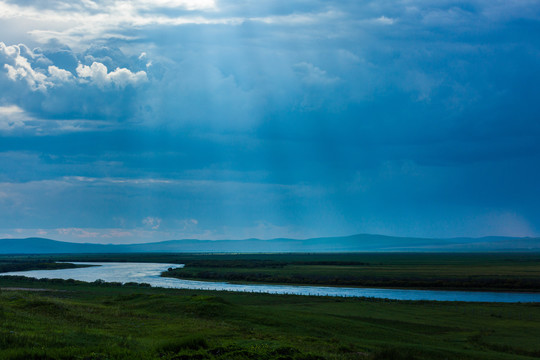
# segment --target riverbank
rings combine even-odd
[[[92,265],[75,264],[64,262],[57,262],[54,260],[37,258],[39,259],[23,259],[11,258],[5,255],[0,258],[0,273],[23,271],[40,270],[54,270],[88,267]]]
[[[264,284],[276,284],[378,288],[485,291],[528,292],[540,292],[540,254],[521,253],[457,254],[364,253],[360,254],[276,254],[228,255],[184,258],[185,267],[181,269],[173,269],[163,273],[163,276],[185,279],[208,281],[225,281],[235,283]]]

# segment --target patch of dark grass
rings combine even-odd
[[[223,315],[227,311],[230,304],[221,297],[213,296],[207,296],[197,295],[190,297],[184,305],[184,312],[195,315],[201,317],[213,317],[219,315]]]
[[[194,355],[198,358],[203,359],[207,359],[224,360],[228,359],[233,360],[323,360],[326,358],[312,354],[306,354],[293,347],[287,346],[281,346],[276,348],[272,348],[267,346],[243,346],[235,343],[224,346],[219,346],[206,349],[196,349],[196,352],[186,353],[186,349],[180,349],[172,356],[170,351],[168,354],[162,354],[162,357],[169,359],[191,359],[196,357],[189,357]]]
[[[18,333],[14,331],[2,331],[0,334],[0,349],[19,348],[30,346],[34,342],[32,338],[26,335]]]
[[[206,339],[200,336],[189,336],[181,338],[172,340],[160,345],[156,350],[160,353],[171,353],[175,354],[180,352],[184,350],[195,350],[204,349],[208,348],[208,344]]]
[[[540,350],[536,349],[522,349],[512,345],[508,344],[499,344],[487,341],[485,337],[490,334],[483,332],[472,336],[468,338],[468,341],[477,345],[482,348],[488,349],[493,351],[516,355],[529,356],[537,358],[540,358]]]
[[[392,347],[388,347],[376,351],[371,355],[370,360],[415,360],[420,359],[408,350],[394,348]]]

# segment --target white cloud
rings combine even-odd
[[[91,0],[81,0],[81,1],[84,5],[86,7],[90,9],[98,9],[99,7],[100,6],[93,1]]]
[[[72,73],[66,70],[57,67],[53,65],[48,67],[48,72],[50,76],[51,80],[56,81],[63,82],[67,82],[71,81],[75,78],[74,77]]]
[[[27,58],[21,55],[21,49],[24,45],[15,45],[7,46],[2,42],[0,42],[0,62],[4,62],[4,69],[6,69],[8,78],[13,81],[22,80],[26,82],[32,90],[46,91],[47,86],[52,85],[46,75],[33,69]]]
[[[188,232],[192,233],[196,231],[195,230],[198,224],[199,223],[197,219],[183,219],[181,220],[177,220],[176,223],[180,226],[179,230],[183,232]]]
[[[118,39],[128,40],[138,38],[130,34],[142,27],[159,25],[168,26],[175,26],[195,24],[200,25],[240,25],[246,22],[258,22],[277,25],[309,25],[325,22],[334,22],[347,14],[334,9],[321,11],[297,12],[286,14],[273,14],[266,16],[246,16],[244,11],[238,11],[241,7],[231,6],[237,11],[229,12],[219,8],[215,0],[111,0],[97,4],[93,1],[86,1],[76,4],[59,1],[49,5],[16,4],[0,0],[0,19],[10,20],[15,19],[24,20],[25,33],[30,35],[39,42],[45,43],[51,40],[58,40],[69,45],[74,48],[85,46],[97,40]],[[181,9],[189,11],[178,14],[170,9]],[[226,9],[228,4],[223,4]]]
[[[215,0],[136,0],[132,1],[118,0],[103,2],[98,5],[93,1],[84,1],[82,5],[59,1],[51,4],[16,4],[0,0],[0,19],[8,20],[17,19],[26,27],[25,33],[44,43],[52,39],[57,39],[74,47],[80,46],[85,41],[91,42],[96,39],[119,38],[131,38],[121,34],[122,30],[143,26],[159,24],[168,25],[194,24],[201,23],[211,23],[214,21],[201,16],[184,15],[180,16],[170,16],[166,10],[173,8],[179,8],[191,11],[207,11],[216,9]],[[217,23],[223,23],[223,19],[218,19]]]
[[[138,185],[146,186],[153,185],[178,184],[188,184],[191,182],[183,182],[163,179],[141,178],[130,179],[124,178],[99,178],[79,176],[66,176],[62,179],[70,183],[85,182],[92,182],[104,184],[115,184]]]
[[[295,64],[294,68],[301,77],[303,82],[309,85],[328,85],[333,84],[339,81],[339,77],[334,77],[327,74],[327,72],[312,64],[307,62],[300,62],[302,63]]]
[[[382,16],[374,20],[376,21],[376,22],[383,25],[390,25],[394,24],[395,20],[396,19],[385,17],[387,16]]]
[[[78,77],[76,78],[71,72],[53,65],[49,65],[47,69],[47,73],[39,69],[34,69],[29,60],[39,56],[31,52],[25,45],[14,45],[8,46],[0,41],[0,64],[4,62],[4,67],[6,71],[7,78],[13,82],[22,81],[26,82],[31,90],[44,92],[49,88],[62,85],[76,81],[79,83],[91,83],[103,89],[113,87],[120,88],[124,88],[129,85],[136,86],[149,80],[145,71],[133,72],[126,68],[117,67],[114,71],[109,72],[106,66],[99,62],[93,62],[90,66],[79,64],[76,70]],[[49,60],[40,55],[43,61],[50,62]],[[22,55],[23,51],[28,55],[28,58]]]
[[[160,229],[159,228],[161,224],[162,220],[162,219],[155,217],[149,217],[151,216],[144,218],[142,221],[143,224],[149,227],[154,230]]]
[[[162,7],[173,8],[184,8],[188,10],[210,10],[216,8],[216,4],[215,0],[137,0],[132,2],[136,8],[145,9],[149,9]],[[121,3],[118,0],[117,3]]]
[[[268,24],[296,25],[303,24],[310,24],[319,23],[322,21],[334,20],[344,15],[343,13],[333,10],[324,12],[318,13],[312,13],[298,14],[296,13],[284,15],[278,15],[262,17],[255,17],[247,18],[240,20],[239,19],[240,23],[247,21],[251,21],[262,22]]]
[[[0,106],[0,133],[9,132],[19,129],[25,126],[24,120],[25,118],[24,112],[20,107],[13,105],[8,106]]]
[[[79,228],[58,228],[60,229],[56,229],[57,233],[61,235],[67,235],[76,237],[81,238],[95,238],[99,236],[99,232],[93,231],[88,231],[87,229]]]
[[[93,83],[102,88],[108,87],[112,85],[122,88],[126,87],[128,85],[137,85],[147,81],[147,76],[145,71],[139,71],[135,73],[125,68],[117,68],[110,73],[104,64],[97,62],[93,62],[90,66],[79,64],[76,70],[79,78],[88,79]]]
[[[124,87],[128,85],[137,85],[147,81],[147,76],[145,71],[139,71],[135,73],[131,72],[129,69],[123,68],[115,68],[117,69],[108,74],[108,76],[111,80],[111,82],[121,87]]]

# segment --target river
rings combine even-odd
[[[540,302],[540,293],[492,292],[456,291],[394,289],[333,287],[315,286],[279,285],[253,284],[234,284],[223,282],[216,282],[198,281],[161,277],[161,273],[171,267],[175,269],[184,265],[155,263],[102,263],[84,262],[79,264],[98,265],[90,267],[52,270],[40,270],[2,273],[0,276],[13,275],[24,276],[33,278],[70,279],[91,282],[99,279],[109,282],[128,282],[147,283],[155,287],[206,290],[217,290],[279,294],[311,295],[322,296],[351,297],[368,297],[401,300],[463,301],[470,302]]]

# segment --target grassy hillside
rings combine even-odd
[[[540,358],[540,306],[533,304],[485,304],[387,301],[383,300],[250,294],[163,289],[103,284],[85,284],[72,281],[45,281],[10,278],[0,278],[0,337],[0,358],[5,359],[309,359],[532,359]],[[13,287],[34,288],[49,291],[5,290]]]

